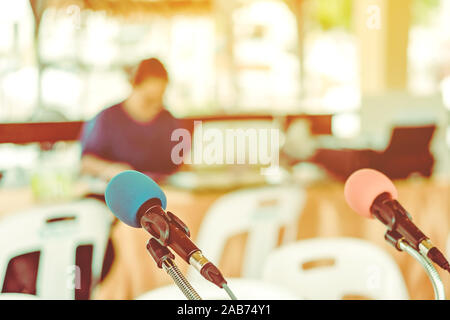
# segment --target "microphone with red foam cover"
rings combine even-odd
[[[450,265],[442,253],[437,248],[432,245],[430,240],[412,221],[412,217],[401,205],[397,200],[398,194],[396,187],[388,177],[379,171],[371,169],[361,169],[354,172],[347,180],[345,184],[344,191],[345,198],[349,206],[358,214],[366,218],[376,218],[388,227],[389,231],[394,231],[401,235],[410,245],[427,256],[438,265],[442,268],[450,272]]]
[[[382,173],[372,169],[360,169],[362,170],[355,171],[347,180],[345,184],[344,191],[345,198],[350,207],[356,212],[362,216],[368,218],[373,218],[371,211],[371,207],[376,198],[381,194],[386,192],[390,194],[391,198],[396,200],[398,197],[398,192],[392,181]]]

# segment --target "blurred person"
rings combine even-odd
[[[171,151],[174,144],[171,140],[172,131],[183,126],[181,120],[175,118],[164,108],[163,99],[169,79],[167,71],[162,63],[156,57],[141,61],[132,80],[132,91],[129,97],[124,101],[107,108],[101,112],[84,126],[81,136],[82,151],[81,168],[82,173],[109,180],[117,174],[125,170],[137,170],[147,174],[156,180],[160,180],[176,170],[177,166],[171,160]]]

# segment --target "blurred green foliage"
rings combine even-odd
[[[423,24],[421,25],[430,23],[433,16],[433,12],[438,8],[441,1],[450,1],[448,0],[413,0],[412,9],[412,25]]]
[[[312,16],[315,21],[318,22],[322,29],[327,30],[338,27],[342,27],[348,29],[350,28],[351,24],[352,4],[352,0],[310,0],[311,2]]]
[[[326,30],[337,28],[351,29],[352,3],[359,0],[304,0],[310,3],[311,15],[314,21],[320,25],[321,29]],[[412,24],[428,24],[432,18],[432,13],[439,7],[440,1],[450,1],[450,0],[412,0]]]

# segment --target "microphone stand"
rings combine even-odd
[[[387,242],[394,246],[397,250],[406,252],[411,256],[417,261],[419,262],[426,272],[433,286],[435,300],[446,300],[445,289],[442,281],[437,271],[431,262],[430,259],[415,249],[406,241],[403,238],[400,234],[395,231],[386,231],[385,238]]]
[[[177,217],[169,211],[165,211],[160,207],[158,213],[151,211],[152,208],[157,208],[157,206],[152,206],[144,212],[141,218],[141,226],[153,236],[149,241],[147,245],[147,249],[157,264],[158,268],[163,268],[171,276],[175,283],[189,300],[201,300],[201,298],[178,268],[173,261],[175,258],[174,254],[168,249],[169,240],[174,238],[181,242],[186,241],[185,239],[190,237],[190,232],[187,226]],[[202,255],[200,250],[191,242],[187,254],[184,249],[179,252],[173,246],[172,249],[178,253],[184,260],[183,255],[190,255],[186,260],[190,265],[199,266],[199,270],[204,278],[222,288],[232,300],[237,300],[237,298],[228,286],[225,280],[218,269]],[[181,247],[176,241],[176,248],[181,249]],[[225,283],[217,283],[217,281],[222,281]],[[176,226],[171,228],[172,223]]]
[[[169,275],[188,300],[202,300],[198,293],[195,290],[179,269],[173,260],[176,259],[174,255],[170,250],[159,243],[155,238],[151,238],[147,245],[147,249],[157,264],[158,268],[163,268]]]

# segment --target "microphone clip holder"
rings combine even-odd
[[[372,215],[387,227],[390,233],[386,236],[394,238],[391,240],[386,239],[392,244],[398,237],[402,237],[413,247],[418,250],[421,242],[427,238],[412,222],[412,217],[409,213],[397,200],[393,199],[389,193],[386,192],[379,195],[374,201],[370,209]]]
[[[401,234],[394,230],[387,230],[384,237],[387,242],[393,246],[399,251],[404,251],[414,258],[415,260],[419,262],[426,272],[432,284],[435,296],[435,300],[446,300],[445,289],[442,281],[438,273],[428,257],[417,250],[407,241],[405,239]]]
[[[403,236],[401,234],[394,230],[387,230],[384,236],[385,240],[390,244],[396,249],[399,251],[403,251],[400,248],[400,243],[401,241],[405,241]]]
[[[148,209],[141,218],[141,222],[147,225],[149,227],[145,229],[164,246],[166,246],[169,244],[170,234],[170,223],[174,223],[180,230],[185,233],[187,237],[190,237],[190,231],[186,224],[182,221],[175,215],[169,211],[158,210],[156,206]]]
[[[148,251],[155,261],[158,267],[158,268],[162,268],[164,262],[168,260],[169,259],[173,260],[175,259],[175,255],[166,247],[162,245],[154,238],[150,238],[146,246]]]

